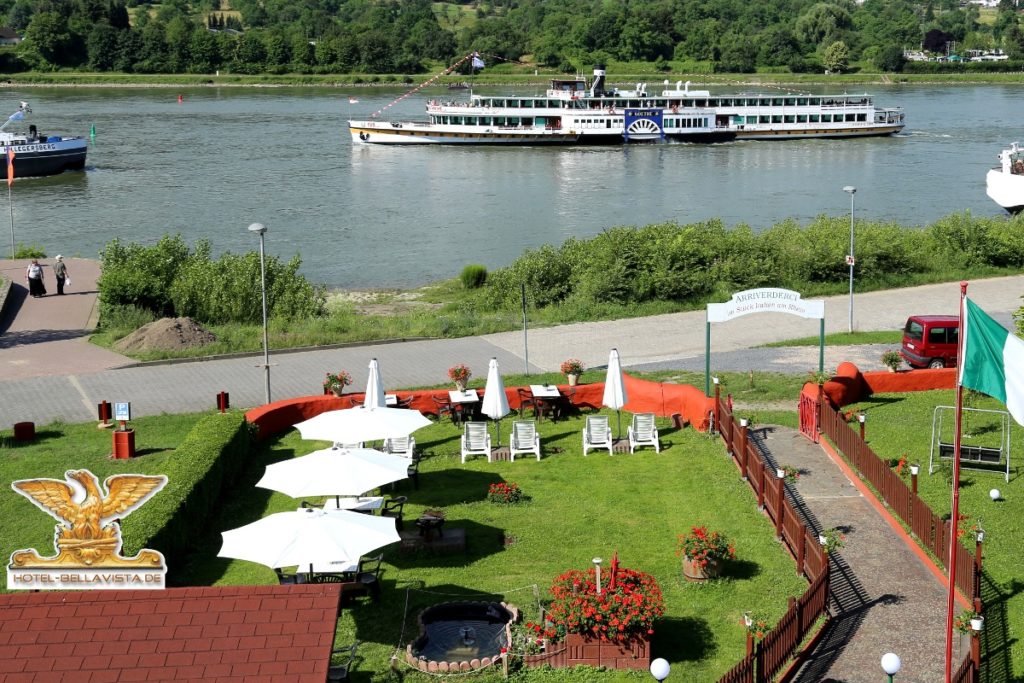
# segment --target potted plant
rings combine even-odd
[[[819,535],[819,542],[822,546],[825,553],[829,553],[837,549],[845,546],[845,536],[835,527],[827,529]]]
[[[461,363],[449,368],[448,373],[449,378],[454,382],[458,391],[465,391],[467,383],[471,375],[470,369],[464,364]]]
[[[902,357],[898,351],[889,349],[881,354],[881,362],[887,367],[889,371],[895,373],[899,368],[903,361]]]
[[[960,634],[975,634],[981,631],[983,626],[983,616],[969,609],[963,609],[960,613],[954,620],[954,627]]]
[[[325,393],[330,392],[337,396],[342,396],[344,388],[352,383],[352,377],[347,371],[342,370],[336,373],[327,372],[323,385]]]
[[[795,483],[799,478],[801,474],[801,469],[787,465],[782,465],[777,470],[777,474],[781,474],[781,478],[784,478],[787,483]]]
[[[755,642],[761,641],[767,634],[771,627],[768,619],[759,614],[747,612],[743,616],[743,623],[747,631]]]
[[[603,662],[615,662],[615,668],[648,668],[650,655],[649,640],[654,631],[654,621],[664,615],[664,600],[658,583],[652,575],[640,571],[613,565],[611,572],[602,573],[600,594],[595,579],[595,568],[589,568],[585,571],[571,570],[557,577],[549,590],[553,597],[546,614],[546,623],[539,627],[527,624],[539,634],[554,634],[558,640],[571,646],[579,644],[581,651],[590,648],[606,648],[617,651],[607,656],[594,654]]]
[[[585,368],[584,364],[579,359],[573,358],[569,358],[561,363],[560,369],[563,374],[566,375],[569,386],[576,386],[579,378]]]
[[[695,526],[686,534],[679,535],[676,554],[682,557],[682,569],[685,578],[692,581],[701,581],[719,576],[722,570],[724,562],[735,557],[735,550],[733,545],[725,535],[717,531],[709,531],[706,526]]]

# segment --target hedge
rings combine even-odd
[[[132,556],[144,547],[163,552],[169,567],[180,564],[198,536],[202,534],[216,511],[225,484],[233,480],[244,463],[252,442],[251,429],[242,412],[215,413],[200,419],[169,459],[165,472],[169,481],[162,492],[132,514],[122,527],[123,555]]]

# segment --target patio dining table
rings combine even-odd
[[[473,419],[479,406],[480,399],[477,390],[473,389],[469,389],[462,391],[452,390],[448,392],[450,401],[453,409],[453,417],[458,417],[457,421],[464,421]]]
[[[561,415],[565,398],[556,385],[530,385],[530,389],[535,401],[538,415],[542,420],[546,415],[554,419]]]
[[[331,497],[326,500],[323,507],[325,511],[347,510],[372,513],[382,507],[384,498],[383,496],[361,496],[357,497]]]

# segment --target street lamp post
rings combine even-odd
[[[262,302],[263,338],[264,359],[263,364],[265,379],[265,403],[269,404],[271,400],[270,372],[268,334],[267,308],[264,237],[267,230],[266,226],[260,223],[253,223],[248,226],[248,230],[259,235],[260,245],[261,284]]]
[[[849,267],[849,309],[848,332],[852,334],[853,330],[854,301],[853,303],[854,274],[854,265],[855,261],[854,252],[854,196],[857,190],[852,186],[844,186],[843,191],[849,193],[851,198],[850,221],[850,248],[847,260]]]

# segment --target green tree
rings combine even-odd
[[[211,73],[220,66],[222,59],[215,34],[202,27],[195,27],[189,39],[188,52],[190,61],[188,71],[195,73]]]
[[[98,71],[107,71],[115,68],[118,49],[120,31],[105,23],[97,23],[88,35],[86,41],[87,47],[89,68]]]
[[[20,44],[19,55],[27,62],[37,68],[47,69],[64,64],[67,56],[74,50],[74,39],[69,30],[66,18],[54,12],[42,12],[35,15],[27,28],[24,41]]]
[[[901,72],[906,64],[906,60],[903,49],[896,45],[890,45],[880,49],[874,61],[875,65],[881,70],[887,72]]]
[[[803,43],[816,47],[822,45],[827,45],[838,40],[846,30],[852,27],[850,14],[846,9],[838,5],[827,3],[819,3],[814,5],[797,19],[795,26],[795,34]]]
[[[720,45],[720,58],[715,67],[715,71],[731,73],[749,73],[755,71],[757,56],[757,48],[753,40],[746,36],[731,32],[722,37]]]
[[[849,50],[845,42],[841,41],[836,41],[825,48],[822,55],[822,63],[829,72],[837,73],[847,69],[849,61]]]

